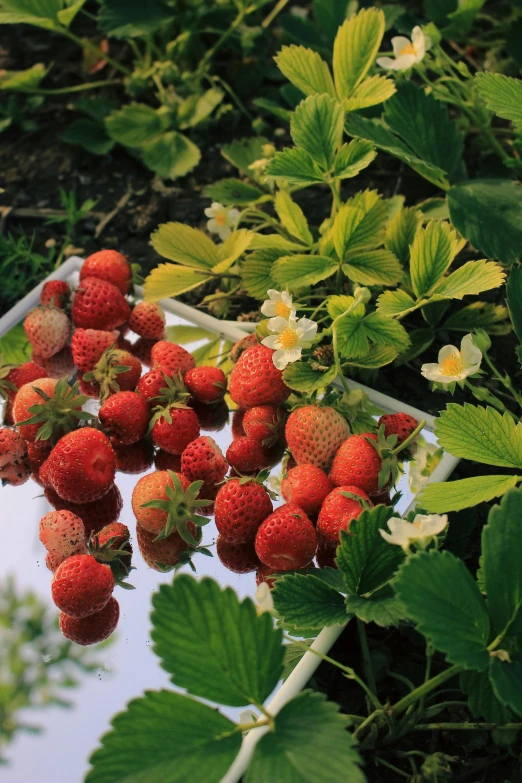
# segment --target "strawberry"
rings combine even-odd
[[[170,470],[179,473],[181,472],[181,455],[176,455],[160,449],[156,453],[154,459],[155,468],[159,471]]]
[[[0,401],[5,400],[7,404],[4,410],[4,424],[13,424],[12,410],[16,394],[19,388],[25,384],[48,376],[47,371],[32,361],[23,363],[17,366],[9,364],[3,363],[3,358],[0,354]]]
[[[200,526],[208,523],[208,519],[197,514],[197,510],[208,505],[208,501],[199,499],[198,494],[201,487],[201,482],[189,483],[186,478],[181,475],[170,471],[157,471],[142,477],[135,486],[132,497],[132,505],[133,511],[139,525],[160,538],[167,538],[175,529],[186,542],[194,546],[198,544],[188,528],[188,521]]]
[[[234,439],[226,451],[226,458],[231,467],[241,474],[249,474],[261,470],[265,464],[265,456],[263,447],[260,441],[250,437],[246,436]]]
[[[108,438],[101,432],[88,426],[69,433],[62,438],[54,448],[46,462],[48,479],[51,486],[62,498],[74,503],[92,502],[102,497],[110,488],[114,482],[115,468],[115,455]]]
[[[254,346],[258,344],[257,338],[255,334],[249,334],[241,339],[233,345],[230,351],[229,356],[230,360],[235,364],[239,359],[243,352],[248,348]]]
[[[85,374],[82,379],[99,390],[99,396],[102,401],[115,392],[124,391],[131,391],[135,389],[142,372],[141,363],[131,353],[112,347],[103,354],[92,371]]]
[[[198,418],[202,430],[217,432],[221,430],[228,424],[229,418],[229,410],[226,401],[222,400],[210,405],[193,401],[188,402],[195,412]]]
[[[157,341],[146,338],[139,338],[136,342],[131,344],[130,351],[134,356],[140,360],[142,364],[150,367],[152,363],[152,349]]]
[[[339,545],[340,535],[340,530],[348,530],[351,521],[359,516],[364,508],[368,508],[373,506],[367,494],[357,487],[348,485],[335,488],[325,499],[320,510],[317,523],[317,535],[324,549]]]
[[[242,543],[227,540],[221,534],[216,541],[216,554],[222,564],[228,569],[235,573],[242,574],[251,572],[256,570],[260,563],[255,550],[255,546],[253,541]]]
[[[76,428],[79,422],[91,419],[92,415],[83,411],[82,406],[88,399],[78,394],[78,385],[69,386],[66,377],[59,380],[47,378],[22,386],[17,393],[13,407],[13,418],[22,437],[29,442],[34,442],[38,440],[47,440],[53,445],[64,434]]]
[[[182,454],[181,461],[182,473],[189,481],[201,481],[206,484],[215,484],[222,480],[226,474],[228,465],[217,443],[210,436],[202,436],[197,438],[187,445]]]
[[[311,464],[323,469],[329,468],[337,451],[343,442],[350,435],[350,428],[343,416],[332,407],[324,406],[309,405],[295,409],[290,415],[285,426],[285,434],[288,446],[297,464]]]
[[[287,399],[291,391],[285,384],[282,377],[282,372],[275,367],[272,360],[273,350],[259,344],[251,347],[244,351],[235,365],[230,376],[229,390],[231,398],[240,408],[245,409],[261,405],[279,405]]]
[[[101,406],[98,413],[99,420],[108,432],[109,438],[114,445],[125,446],[134,444],[146,435],[148,429],[150,414],[148,403],[140,394],[132,391],[120,391],[108,398]]]
[[[176,403],[186,403],[189,397],[189,393],[186,388],[180,376],[174,377],[169,377],[161,370],[157,368],[151,370],[143,375],[138,382],[136,390],[153,406],[163,405],[163,407],[168,407],[167,404]]]
[[[27,442],[27,451],[32,470],[34,471],[39,469],[44,463],[52,451],[52,446],[50,440],[38,440],[33,443],[31,442]]]
[[[151,421],[152,426],[151,433],[153,441],[158,447],[172,454],[181,454],[190,443],[198,438],[200,433],[199,422],[196,414],[192,409],[180,403],[176,403],[168,407],[158,409]]]
[[[76,290],[72,308],[72,319],[75,327],[108,331],[115,329],[126,321],[130,314],[130,308],[125,298],[117,287],[108,282],[90,277],[81,280],[80,286]]]
[[[70,335],[71,327],[70,321],[64,311],[56,307],[48,306],[38,306],[27,315],[24,321],[24,329],[26,336],[32,347],[34,352],[45,358],[50,357],[62,350],[66,345]]]
[[[64,510],[58,511],[54,510],[42,517],[39,524],[39,537],[46,550],[53,555],[53,560],[56,566],[72,555],[87,553],[85,530],[82,520],[70,511]]]
[[[109,564],[117,584],[125,586],[124,580],[129,574],[131,570],[132,547],[130,541],[130,533],[128,527],[120,522],[114,522],[105,526],[97,533],[92,535],[89,542],[89,551],[98,562]]]
[[[56,379],[72,376],[75,370],[75,365],[71,349],[67,344],[62,350],[50,357],[45,358],[38,354],[33,353],[32,360],[43,369],[49,377]]]
[[[154,450],[151,442],[147,439],[142,439],[137,442],[127,446],[114,446],[116,461],[116,469],[121,472],[127,474],[141,474],[150,468],[153,462],[154,456]]]
[[[165,315],[163,310],[160,305],[155,302],[141,301],[136,304],[131,313],[128,323],[130,329],[137,334],[147,339],[160,340],[163,338],[165,329]]]
[[[285,504],[277,509],[263,521],[257,532],[255,542],[256,552],[261,562],[275,570],[284,571],[302,568],[306,567],[314,557],[317,546],[317,536],[313,524],[300,508],[292,504]]]
[[[393,435],[397,436],[396,445],[402,444],[413,432],[417,427],[419,423],[415,418],[405,413],[396,413],[394,414],[387,414],[380,417],[378,421],[378,426],[384,425],[384,437],[388,438]]]
[[[99,499],[91,502],[81,503],[72,503],[63,499],[50,487],[45,487],[44,494],[49,503],[57,510],[66,510],[71,512],[83,521],[86,538],[88,539],[92,532],[97,532],[105,526],[118,520],[123,506],[123,499],[116,485],[114,485]]]
[[[72,336],[71,347],[74,363],[82,375],[93,370],[96,365],[106,351],[114,346],[117,339],[118,332],[105,331],[94,329],[90,329],[76,328]]]
[[[31,465],[27,462],[21,462],[17,464],[11,464],[5,467],[0,473],[0,479],[2,486],[8,485],[15,486],[19,486],[25,483],[31,475]]]
[[[167,376],[177,376],[180,371],[183,374],[196,366],[193,356],[182,347],[168,341],[162,340],[155,343],[151,351],[151,369],[161,369]]]
[[[243,426],[243,422],[246,411],[237,410],[233,412],[232,421],[232,435],[233,439],[246,436]]]
[[[190,553],[196,552],[180,535],[177,530],[173,530],[167,538],[157,539],[155,533],[146,530],[139,523],[136,528],[138,547],[145,562],[149,567],[161,572],[166,572],[175,567],[190,562]],[[196,541],[200,535],[199,530],[190,520],[187,524],[187,529]]]
[[[320,538],[319,541],[316,556],[316,561],[319,568],[324,568],[329,567],[337,570],[336,556],[337,554],[338,540],[334,546],[324,545]]]
[[[46,565],[49,570],[54,573],[58,567],[64,561],[59,555],[55,555],[51,552],[47,552],[45,560]]]
[[[218,491],[215,503],[215,524],[222,538],[238,543],[242,543],[253,540],[260,525],[273,511],[273,507],[270,495],[262,482],[264,475],[260,474],[261,479],[235,478],[222,485]]]
[[[207,404],[215,403],[223,399],[226,391],[226,378],[222,370],[216,367],[208,366],[201,366],[190,369],[186,372],[183,379],[185,384],[193,399],[197,402]]]
[[[82,618],[73,618],[61,611],[58,620],[59,626],[65,638],[79,645],[89,645],[99,643],[108,638],[114,631],[118,624],[120,611],[118,602],[112,595],[103,608],[99,611]]]
[[[330,471],[330,479],[335,486],[355,485],[366,493],[370,494],[379,490],[379,474],[383,463],[376,448],[367,439],[377,441],[377,437],[371,433],[352,435],[344,441],[337,452]]]
[[[15,430],[6,428],[0,428],[0,480],[2,485],[9,484],[16,486],[22,484],[28,479],[31,469],[30,462],[27,451],[27,444]]]
[[[86,258],[81,270],[80,271],[80,281],[90,278],[96,278],[110,283],[117,287],[124,296],[129,292],[132,278],[132,269],[126,258],[120,253],[114,250],[106,249],[102,249]]]
[[[250,408],[246,411],[243,420],[243,429],[248,436],[262,442],[264,446],[272,446],[279,438],[283,427],[284,421],[281,409],[275,406],[265,405]]]
[[[124,524],[120,522],[112,522],[104,527],[99,532],[94,535],[94,540],[99,547],[104,547],[108,545],[113,549],[121,549],[127,544],[129,548],[129,556],[131,552],[130,545],[130,532],[128,527]]]
[[[387,488],[380,491],[376,492],[370,494],[370,500],[374,506],[379,505],[384,505],[388,506],[392,505],[392,503],[389,490]]]
[[[71,287],[67,282],[60,280],[52,280],[44,283],[40,295],[40,304],[46,306],[52,306],[63,309],[70,299],[71,295]]]
[[[333,489],[333,485],[324,471],[314,465],[303,464],[290,469],[287,475],[283,480],[281,486],[281,496],[289,503],[299,506],[309,516],[315,518],[319,511],[324,500]]]
[[[276,577],[272,576],[274,569],[262,563],[260,563],[256,571],[256,584],[258,587],[261,583],[266,582],[270,589],[273,589],[276,581]]]
[[[74,618],[82,618],[100,611],[107,603],[112,594],[115,584],[112,572],[108,565],[98,563],[92,555],[86,554],[77,554],[66,559],[57,569],[54,574],[51,586],[52,600],[61,611]]]

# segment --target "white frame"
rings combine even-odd
[[[251,324],[245,324],[228,321],[221,321],[207,314],[174,299],[160,300],[161,306],[167,311],[232,340],[239,340],[255,327]],[[0,319],[0,337],[21,321],[30,309],[38,305],[42,286],[49,280],[68,280],[75,273],[79,273],[84,259],[74,255],[64,263],[31,291]],[[307,652],[267,706],[268,710],[274,715],[289,701],[301,691],[313,674],[322,660],[312,652]],[[431,415],[354,381],[347,379],[349,385],[354,388],[363,390],[374,404],[391,412],[407,412],[418,420],[426,420],[426,430],[433,432],[435,419]],[[256,744],[268,728],[263,727],[246,735],[239,753],[230,769],[220,783],[237,783],[245,772]],[[346,626],[342,624],[323,628],[311,646],[312,650],[327,654]],[[446,452],[426,483],[440,482],[447,479],[455,467],[459,460]],[[415,497],[405,513],[415,507]],[[137,286],[136,293],[141,297],[144,291]]]

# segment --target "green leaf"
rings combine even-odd
[[[295,242],[289,240],[277,233],[271,234],[265,234],[255,233],[250,246],[250,250],[274,250],[281,251],[278,255],[286,254],[289,252],[299,252],[303,250],[302,244]]]
[[[47,73],[48,70],[41,62],[27,69],[20,71],[2,71],[0,74],[0,90],[22,92],[25,90],[31,90],[38,87],[40,83]]]
[[[428,484],[421,492],[418,499],[421,506],[431,513],[443,513],[453,511],[457,511],[477,505],[482,502],[490,501],[500,496],[517,485],[518,480],[517,476],[495,475],[484,475],[449,482]]]
[[[80,11],[86,0],[77,0],[77,2],[70,3],[70,0],[66,4],[66,5],[62,10],[58,12],[57,16],[60,23],[66,27],[69,27],[79,11]]]
[[[307,220],[301,208],[292,199],[290,194],[286,191],[278,190],[275,196],[275,208],[282,225],[290,234],[308,245],[313,244],[313,237],[309,229]]]
[[[522,242],[522,188],[515,181],[498,179],[468,181],[452,187],[448,193],[448,203],[452,223],[460,234],[469,241],[471,245],[489,258],[497,259],[508,264],[516,262],[520,258]]]
[[[491,465],[522,469],[522,424],[516,424],[509,415],[500,413],[492,408],[484,408],[467,403],[463,406],[450,402],[435,423],[435,431],[440,446],[455,456]]]
[[[310,575],[293,574],[278,578],[272,591],[275,608],[284,626],[297,630],[304,628],[317,629],[336,624],[344,623],[347,619],[343,595],[320,579]],[[306,601],[303,601],[303,595],[306,595]]]
[[[105,120],[106,129],[109,136],[115,141],[129,147],[140,147],[163,130],[162,116],[148,105],[134,102],[112,112]]]
[[[325,93],[334,98],[336,97],[335,87],[327,64],[318,53],[304,47],[292,45],[283,47],[275,58],[276,64],[287,79],[305,95],[312,95]]]
[[[220,260],[216,247],[210,238],[201,231],[178,222],[162,223],[151,236],[151,241],[154,248],[159,255],[182,264],[203,269],[210,269]]]
[[[282,679],[284,681],[289,677],[301,660],[307,651],[300,644],[292,643],[284,645],[284,659]],[[311,646],[314,640],[313,638],[302,640],[302,643]]]
[[[507,304],[509,309],[509,313],[515,333],[522,344],[522,266],[516,266],[510,272],[506,288]]]
[[[365,623],[372,622],[381,627],[398,626],[400,621],[406,618],[405,611],[397,597],[390,592],[388,587],[369,598],[353,595],[347,596],[345,602],[347,613],[354,614]],[[383,595],[379,595],[382,591]]]
[[[336,563],[343,576],[349,594],[360,595],[370,594],[387,583],[391,579],[404,558],[404,554],[401,548],[392,546],[383,539],[379,531],[386,528],[386,523],[395,513],[393,508],[380,505],[370,510],[364,510],[358,518],[350,522],[349,533],[341,530],[341,543],[337,550]]]
[[[282,179],[290,184],[303,185],[308,185],[323,181],[323,176],[319,167],[307,151],[301,148],[287,148],[281,152],[277,152],[268,165],[266,169],[266,174],[275,179]]]
[[[189,115],[185,117],[181,121],[182,108],[184,104],[179,107],[178,114],[179,127],[183,129],[187,128],[194,127],[209,117],[216,107],[220,104],[224,97],[224,92],[218,88],[212,87],[199,96],[191,96],[185,100],[191,102],[190,111]],[[195,99],[192,104],[192,98]]]
[[[201,153],[198,147],[184,135],[175,131],[170,131],[160,135],[153,139],[144,146],[142,155],[144,164],[162,178],[174,179],[185,175],[197,165],[201,157]]]
[[[327,310],[332,320],[341,315],[351,308],[355,301],[354,296],[342,295],[331,295],[327,297]],[[361,308],[360,313],[364,315],[364,308]]]
[[[102,746],[93,753],[90,759],[92,767],[86,777],[86,783],[134,783],[138,781],[150,783],[185,783],[189,780],[203,780],[207,783],[218,783],[227,772],[239,750],[242,736],[239,732],[233,733],[235,724],[214,709],[187,696],[169,691],[146,691],[144,697],[132,700],[129,704],[126,711],[115,716],[112,721],[113,728],[101,738]]]
[[[324,94],[310,96],[303,100],[297,107],[292,117],[290,129],[292,138],[296,146],[306,150],[324,171],[329,170],[332,166],[335,154],[342,142],[344,113],[342,106],[338,101]]]
[[[487,525],[482,529],[482,568],[484,576],[489,610],[497,634],[505,633],[509,625],[509,636],[517,636],[522,629],[522,538],[520,534],[520,525],[522,517],[522,488],[509,490],[502,499],[500,504],[493,507],[489,512]]]
[[[474,82],[476,90],[486,103],[487,107],[499,117],[512,121],[518,130],[522,130],[522,80],[491,72],[489,73],[476,73]]]
[[[7,364],[20,364],[28,360],[32,353],[32,349],[27,339],[22,322],[9,330],[4,336],[0,337],[0,355],[3,355],[4,362]]]
[[[282,286],[286,286],[291,290],[296,290],[308,285],[312,285],[333,275],[338,270],[338,262],[334,259],[328,257],[301,255],[297,255],[282,257],[275,262],[272,268],[272,276],[274,280]]]
[[[337,374],[336,370],[334,366],[330,367],[327,371],[314,370],[309,363],[298,361],[288,365],[283,372],[283,379],[286,385],[295,390],[310,394],[314,391],[318,390],[327,386],[334,381]]]
[[[338,322],[333,328],[336,334],[337,342],[337,348],[341,357],[348,359],[363,357],[367,355],[369,351],[369,346],[368,337],[363,322],[365,311],[364,305],[360,305],[351,312],[338,321]]]
[[[369,165],[375,158],[377,153],[371,143],[361,139],[354,139],[348,144],[344,144],[339,150],[335,159],[334,172],[334,176],[339,179],[352,178]]]
[[[460,331],[468,333],[477,328],[484,328],[490,334],[504,334],[510,331],[510,324],[505,322],[508,315],[507,308],[503,305],[496,305],[492,303],[480,301],[476,301],[456,311],[449,316],[443,325],[445,329]]]
[[[156,654],[162,659],[162,665],[171,675],[174,683],[206,699],[233,706],[264,702],[275,687],[281,674],[283,653],[281,631],[274,628],[271,615],[265,612],[258,616],[253,602],[247,598],[241,603],[232,588],[221,589],[215,580],[204,578],[199,582],[183,573],[175,578],[172,585],[162,585],[153,597],[152,634]]]
[[[202,328],[202,327],[185,324],[166,326],[166,338],[171,342],[181,345],[185,345],[203,340],[214,339],[216,337],[215,333]]]
[[[237,205],[239,206],[251,204],[266,196],[265,192],[259,188],[249,183],[244,182],[236,178],[227,178],[216,182],[205,187],[204,191],[204,195],[225,205]]]
[[[342,363],[355,367],[367,369],[377,369],[394,361],[397,356],[397,352],[394,348],[387,346],[380,346],[372,348],[371,352],[362,358],[346,360]]]
[[[305,691],[294,698],[283,707],[275,718],[275,731],[265,734],[257,744],[245,778],[245,783],[272,783],[316,783],[320,781],[348,780],[352,783],[364,783],[365,777],[360,768],[361,760],[353,736],[345,730],[349,719],[338,713],[338,706],[325,698],[322,694]]]
[[[487,647],[490,624],[486,606],[478,588],[462,560],[457,559],[451,552],[433,550],[429,552],[419,552],[403,563],[393,583],[393,587],[411,620],[415,621],[418,631],[426,637],[435,649],[445,653],[448,661],[472,670],[483,671],[488,665],[489,656]]]
[[[464,671],[460,676],[460,681],[462,689],[468,696],[468,702],[471,713],[475,718],[481,718],[502,725],[510,721],[512,717],[512,713],[499,702],[494,693],[487,672]]]
[[[60,31],[60,24],[58,20],[58,13],[62,10],[63,6],[61,0],[2,0],[2,6],[0,12],[0,24],[15,24],[24,23],[50,30]]]
[[[419,229],[415,236],[411,247],[410,268],[412,287],[417,297],[425,297],[430,295],[449,267],[455,255],[457,247],[457,236],[448,223],[440,221],[432,221],[424,228]]]
[[[365,317],[363,323],[365,332],[370,340],[376,345],[391,346],[395,348],[399,353],[407,349],[410,344],[410,340],[406,329],[397,321],[385,316],[378,312],[372,312]]]
[[[99,155],[106,155],[113,147],[115,142],[106,135],[104,127],[97,122],[86,118],[80,118],[73,121],[65,130],[61,136],[61,140],[67,143],[80,146],[92,154]]]
[[[367,74],[375,60],[384,34],[385,26],[384,13],[379,9],[372,8],[363,10],[346,20],[336,35],[333,52],[333,71],[336,90],[340,99],[349,98]]]
[[[381,75],[375,75],[366,79],[358,85],[350,97],[346,99],[344,105],[347,112],[356,111],[376,105],[389,99],[397,91],[393,81]]]
[[[418,210],[414,208],[401,208],[393,217],[386,228],[385,247],[399,259],[402,264],[408,265],[410,257],[410,248],[413,243],[416,234],[422,222],[422,213]]]
[[[491,659],[489,674],[491,684],[495,695],[502,704],[513,710],[518,716],[522,716],[522,663],[518,661],[507,662],[495,657]]]
[[[241,274],[243,286],[248,295],[256,299],[261,300],[266,297],[268,289],[273,287],[274,283],[271,273],[274,262],[281,256],[282,251],[266,249],[257,251],[249,255],[248,259],[241,264]]]
[[[447,298],[461,299],[465,296],[476,295],[484,291],[499,287],[504,283],[505,273],[499,264],[482,259],[477,261],[469,261],[440,282],[433,290],[433,294]]]
[[[415,305],[415,302],[409,294],[402,290],[399,289],[395,291],[387,291],[380,295],[377,301],[377,308],[380,313],[387,316],[396,316],[401,314]]]
[[[448,14],[448,19],[450,23],[443,31],[444,35],[449,38],[461,37],[467,33],[471,27],[476,16],[484,4],[486,0],[459,0],[457,9]]]
[[[213,274],[223,274],[244,254],[249,247],[254,236],[253,232],[245,228],[242,228],[231,232],[222,244],[218,246],[217,250],[220,261],[212,268]]]
[[[159,0],[148,0],[147,3],[133,2],[129,3],[129,0],[104,0],[101,6],[98,21],[99,26],[107,35],[118,38],[130,38],[150,35],[156,32],[167,22],[173,19],[175,15],[174,10]]]
[[[251,177],[252,171],[248,168],[254,162],[264,157],[262,149],[264,145],[268,143],[268,138],[260,136],[254,136],[256,137],[237,139],[221,148],[221,155],[242,173]]]
[[[403,272],[401,265],[395,255],[391,252],[387,250],[370,250],[372,251],[361,252],[350,258],[349,262],[342,265],[344,272],[350,279],[363,285],[394,285],[401,279]]]
[[[387,210],[385,202],[381,199],[375,191],[364,191],[351,199],[338,210],[332,229],[333,239],[336,252],[341,260],[348,260],[348,255],[350,259],[362,250],[371,250],[378,247],[383,242]]]
[[[144,298],[149,301],[156,301],[163,298],[174,297],[193,289],[212,279],[204,271],[189,267],[182,266],[175,264],[159,264],[156,268],[151,271],[147,277],[144,284]]]
[[[275,101],[265,98],[254,98],[251,103],[257,108],[264,109],[288,125],[291,119],[292,113],[290,110],[285,108]]]

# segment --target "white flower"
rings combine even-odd
[[[255,594],[254,599],[257,606],[257,613],[261,614],[265,612],[274,613],[274,604],[270,588],[266,582],[261,582],[257,588]]]
[[[205,216],[211,219],[207,222],[207,228],[210,233],[214,233],[218,235],[223,242],[226,239],[236,224],[240,214],[239,210],[232,208],[228,208],[217,202],[213,202],[210,207],[206,208],[204,211]]]
[[[482,353],[473,343],[472,334],[463,336],[460,352],[456,346],[450,345],[444,346],[440,351],[438,357],[438,363],[432,363],[424,364],[421,368],[422,375],[429,380],[445,384],[462,380],[478,371],[482,358]]]
[[[290,315],[288,320],[282,317],[276,317],[269,320],[268,329],[277,333],[262,340],[262,344],[274,350],[273,362],[277,369],[282,370],[291,362],[298,361],[301,357],[302,349],[310,347],[312,341],[316,334],[318,326],[315,322],[307,318],[296,319],[295,315]]]
[[[381,535],[388,543],[400,546],[406,551],[408,550],[411,542],[423,542],[426,544],[435,536],[439,534],[447,527],[448,521],[447,515],[441,515],[433,514],[427,515],[417,514],[412,523],[399,518],[391,518],[388,522],[389,532],[382,529],[379,531]]]
[[[279,317],[285,319],[292,317],[295,317],[296,312],[291,295],[286,292],[279,292],[274,289],[269,289],[267,292],[269,299],[264,301],[261,309],[261,313],[269,318]]]
[[[377,64],[387,70],[406,70],[422,60],[426,51],[430,48],[431,44],[430,38],[424,34],[420,26],[415,26],[412,31],[411,42],[406,36],[397,36],[391,39],[395,59],[388,57],[381,57],[376,60]]]

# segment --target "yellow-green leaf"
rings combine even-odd
[[[309,246],[313,241],[313,237],[309,229],[307,220],[301,208],[292,199],[290,194],[286,191],[279,190],[276,194],[275,199],[275,209],[284,228],[293,236],[299,239]]]
[[[285,257],[278,259],[274,264],[272,270],[272,277],[282,286],[288,286],[289,289],[294,290],[302,288],[308,285],[313,285],[333,275],[338,270],[338,262],[328,257],[303,255],[292,255],[294,256]]]
[[[393,217],[386,228],[385,247],[393,253],[404,264],[408,264],[410,256],[410,247],[413,241],[417,231],[422,222],[422,213],[418,210],[414,208],[401,208]]]
[[[154,248],[161,256],[185,265],[205,269],[210,269],[220,261],[217,249],[212,240],[199,230],[178,222],[169,222],[158,227],[151,237],[151,241]]]
[[[448,298],[461,299],[465,296],[476,295],[484,291],[499,287],[505,282],[505,272],[499,264],[482,259],[477,261],[470,261],[442,280],[440,284],[435,288],[433,293]]]
[[[149,274],[145,281],[144,288],[144,298],[149,301],[155,301],[164,298],[173,297],[197,287],[211,279],[204,271],[199,271],[193,268],[182,266],[175,264],[161,264]]]
[[[350,98],[355,89],[362,81],[375,61],[385,30],[385,18],[381,9],[369,8],[360,11],[345,22],[339,30],[335,39],[333,55],[333,69],[335,85],[339,99]]]
[[[457,237],[456,233],[447,222],[439,221],[431,221],[426,227],[418,230],[411,246],[410,263],[411,280],[414,293],[420,298],[429,295],[441,279],[452,262],[457,250]]]
[[[344,105],[346,111],[348,112],[360,110],[384,102],[396,92],[396,88],[393,81],[381,75],[376,75],[367,78],[359,84],[350,97],[345,100]]]
[[[350,279],[364,285],[393,285],[400,281],[403,273],[402,267],[394,254],[387,250],[372,250],[368,251],[362,251],[351,257],[348,263],[343,264],[343,270]]]
[[[326,93],[332,97],[336,97],[335,87],[327,64],[318,53],[304,47],[292,45],[283,47],[275,59],[279,68],[289,81],[306,95],[313,95]]]
[[[308,152],[324,171],[331,167],[336,152],[342,143],[344,111],[342,106],[338,101],[324,94],[311,96],[303,100],[297,107],[292,117],[291,124],[291,135],[295,144]]]
[[[220,262],[213,267],[212,272],[220,274],[225,273],[232,265],[249,247],[254,236],[253,232],[244,228],[233,232],[226,238],[224,242],[217,250]]]

